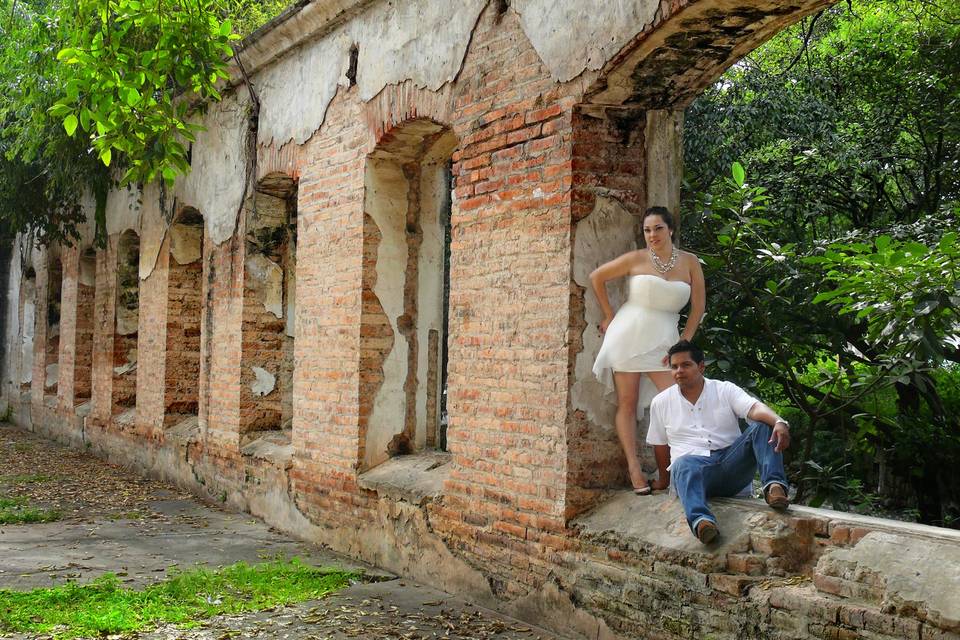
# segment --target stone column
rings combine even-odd
[[[113,385],[116,291],[117,236],[112,236],[108,241],[106,247],[97,252],[96,287],[94,306],[93,363],[91,400],[92,404],[90,417],[92,421],[105,426],[111,418],[113,403],[112,399]]]

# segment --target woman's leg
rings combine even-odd
[[[647,372],[646,374],[654,384],[658,391],[662,391],[675,384],[672,373],[669,371],[656,371],[654,372]]]
[[[642,489],[648,486],[638,455],[637,444],[637,406],[639,395],[639,389],[642,373],[636,372],[614,372],[614,381],[617,393],[616,430],[627,460],[631,484],[634,489]]]
[[[655,371],[646,373],[658,391],[662,391],[675,384],[672,373],[668,371]],[[667,472],[666,477],[658,477],[651,485],[652,489],[657,491],[665,489],[669,487],[669,472]],[[663,463],[665,466],[669,462]],[[657,464],[660,465],[660,460]]]

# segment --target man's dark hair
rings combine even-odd
[[[697,365],[705,361],[704,351],[691,341],[683,339],[675,344],[669,349],[667,354],[668,358],[668,363],[673,354],[688,352]]]

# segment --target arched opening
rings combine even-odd
[[[643,32],[606,65],[573,113],[573,271],[570,337],[571,347],[571,416],[567,426],[567,511],[568,517],[594,504],[597,497],[612,488],[627,486],[626,462],[614,428],[615,398],[594,378],[591,369],[603,338],[597,328],[603,316],[590,290],[589,273],[597,266],[641,245],[642,233],[638,218],[647,206],[661,205],[678,212],[683,171],[682,148],[683,110],[726,69],[782,29],[833,1],[805,0],[776,1],[714,0],[675,6],[673,15],[662,15],[653,29]],[[637,440],[645,469],[651,473],[656,467],[651,449],[645,446],[646,416],[640,414]],[[612,285],[608,290],[615,309],[625,296]]]
[[[36,273],[32,266],[28,266],[24,274],[21,292],[22,307],[21,311],[20,366],[19,384],[22,391],[29,391],[33,375],[35,322],[36,322]]]
[[[74,354],[74,405],[78,406],[90,401],[92,392],[92,382],[94,327],[94,307],[96,287],[96,251],[91,247],[80,252],[78,262],[76,303],[75,345]]]
[[[392,456],[432,448],[445,449],[445,405],[451,202],[451,156],[458,143],[452,132],[433,121],[417,120],[405,124],[386,136],[368,158],[365,176],[365,205],[361,332],[360,455],[362,468],[370,468]]]
[[[117,261],[115,311],[115,329],[113,335],[113,356],[111,414],[116,415],[134,408],[136,404],[139,310],[139,264],[140,242],[139,236],[131,229],[121,233],[117,247]]]
[[[46,327],[46,339],[44,347],[45,360],[44,395],[47,399],[55,399],[58,391],[59,373],[60,329],[62,290],[62,263],[59,256],[50,257],[48,265],[47,284]]]
[[[169,229],[170,256],[168,269],[165,386],[165,427],[173,426],[188,418],[197,416],[199,407],[202,285],[204,229],[204,222],[201,212],[191,207],[185,207],[177,216]]]
[[[289,440],[293,414],[293,360],[295,332],[296,225],[297,215],[297,183],[292,177],[274,172],[261,179],[254,194],[246,203],[246,221],[242,337],[240,428],[242,444],[268,432],[280,432]]]

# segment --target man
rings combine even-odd
[[[654,488],[662,489],[669,486],[671,475],[692,532],[704,545],[712,542],[719,534],[716,519],[707,505],[707,498],[717,496],[734,496],[750,483],[758,465],[766,503],[776,509],[786,509],[789,505],[782,453],[790,444],[789,425],[767,406],[730,382],[711,380],[703,376],[705,365],[703,351],[689,341],[682,340],[668,350],[669,363],[676,384],[658,394],[652,401],[647,442],[653,446],[660,474]],[[748,428],[741,434],[738,418],[747,418]]]

